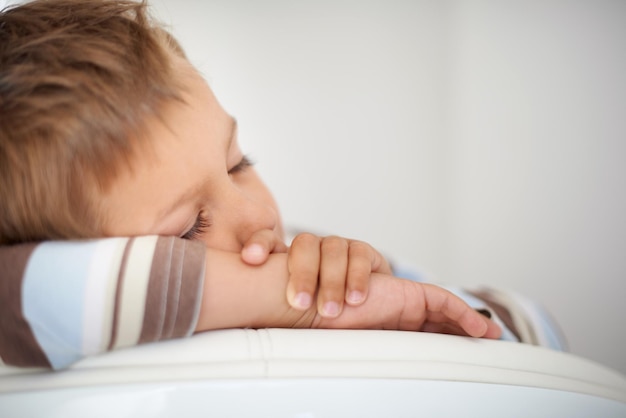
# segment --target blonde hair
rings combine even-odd
[[[157,116],[166,102],[180,99],[181,88],[172,69],[172,53],[185,56],[176,41],[148,15],[146,2],[102,0],[40,0],[3,10],[0,14],[0,244],[42,240],[92,237],[101,235],[95,200],[110,187],[120,169],[128,166],[139,149],[145,122],[151,116]]]

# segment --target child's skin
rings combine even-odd
[[[172,55],[178,73],[186,86],[184,102],[169,103],[162,118],[151,121],[147,135],[152,139],[133,162],[132,168],[119,175],[109,193],[102,197],[99,207],[105,235],[124,236],[154,234],[179,236],[202,241],[208,246],[206,279],[198,330],[232,327],[267,327],[382,328],[445,332],[497,339],[501,331],[496,324],[474,311],[460,299],[438,287],[416,283],[392,277],[388,262],[368,244],[338,237],[320,237],[310,234],[298,235],[289,250],[283,242],[283,230],[278,209],[270,193],[239,148],[235,120],[222,109],[205,82],[186,60]]]

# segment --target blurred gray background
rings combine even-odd
[[[240,141],[275,194],[287,225],[366,240],[392,258],[421,267],[433,280],[459,284],[486,284],[521,292],[545,304],[562,326],[573,352],[626,373],[626,53],[626,1],[582,1],[425,1],[153,0],[154,12],[169,25],[225,106],[240,122]]]

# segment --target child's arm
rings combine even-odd
[[[199,320],[195,331],[236,327],[262,328],[267,327],[326,328],[366,328],[442,332],[478,337],[499,338],[500,330],[497,325],[472,309],[463,301],[449,292],[436,286],[418,283],[378,273],[372,273],[368,298],[364,303],[358,306],[347,305],[338,318],[324,318],[318,315],[314,305],[305,310],[293,309],[286,300],[284,293],[289,277],[286,254],[271,254],[262,266],[250,266],[242,263],[239,254],[208,249],[205,281]]]
[[[297,234],[288,250],[272,231],[262,230],[254,234],[243,247],[241,255],[243,261],[251,265],[262,265],[270,254],[288,251],[288,261],[289,279],[286,287],[287,299],[290,305],[296,309],[307,310],[315,300],[318,313],[324,317],[333,318],[340,315],[345,301],[348,305],[357,306],[363,303],[367,297],[371,272],[392,274],[389,264],[383,256],[367,243],[336,236],[321,237],[308,233]]]
[[[497,326],[476,313],[459,299],[439,288],[373,273],[367,302],[357,307],[348,306],[339,318],[322,319],[313,307],[303,311],[292,308],[284,297],[288,279],[287,254],[272,254],[262,266],[255,267],[243,263],[239,254],[206,249],[203,244],[172,237],[145,236],[132,238],[115,238],[87,241],[60,241],[0,247],[0,363],[17,366],[63,368],[82,358],[118,348],[154,341],[188,336],[195,331],[232,327],[265,327],[378,328],[450,332],[489,337],[497,337]]]

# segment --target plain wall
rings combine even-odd
[[[449,175],[446,201],[448,229],[445,254],[451,258],[437,269],[459,281],[473,283],[484,281],[514,288],[543,302],[562,324],[573,351],[626,372],[626,310],[623,298],[626,294],[626,1],[458,2],[449,16],[451,34],[450,69],[445,157]]]
[[[522,292],[546,305],[561,324],[574,352],[626,372],[626,310],[623,300],[626,289],[626,1],[277,1],[187,1],[161,0],[154,3],[160,17],[170,23],[194,63],[202,70],[225,107],[239,119],[241,143],[276,195],[288,225],[367,240],[393,258],[415,264],[436,280],[464,284],[486,284]]]
[[[286,225],[366,240],[393,258],[419,266],[435,280],[469,285],[484,284],[519,291],[545,304],[561,324],[574,352],[626,373],[626,304],[626,147],[626,1],[421,1],[153,0],[156,14],[169,24],[192,60],[202,71],[224,105],[240,122],[240,142],[277,196]]]

